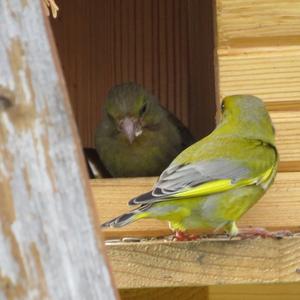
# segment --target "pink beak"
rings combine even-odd
[[[130,117],[126,117],[120,121],[120,128],[121,130],[127,138],[130,143],[131,144],[132,144],[135,138],[142,134],[142,128],[138,120],[134,118]]]

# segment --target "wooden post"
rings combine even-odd
[[[44,19],[40,1],[14,0],[16,1],[0,1],[0,164],[0,299],[113,299],[117,298],[106,262],[94,212],[92,199],[79,147],[78,139],[61,72],[51,38],[48,21]]]

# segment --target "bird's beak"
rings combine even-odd
[[[119,124],[121,132],[125,135],[130,143],[131,144],[134,140],[137,137],[142,134],[142,128],[140,122],[135,118],[130,117],[126,117],[122,119]]]

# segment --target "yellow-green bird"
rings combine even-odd
[[[269,115],[262,100],[254,96],[248,95],[237,95],[224,98],[222,105],[222,120],[211,134],[181,152],[160,176],[152,191],[141,195],[129,201],[129,205],[140,205],[139,207],[114,219],[103,224],[102,227],[120,227],[143,218],[153,218],[168,221],[171,229],[179,233],[190,229],[203,228],[225,229],[232,237],[239,233],[236,223],[245,212],[257,202],[273,183],[277,171],[278,155],[275,144],[275,132]]]
[[[128,177],[151,176],[158,176],[172,161],[180,152],[192,144],[196,141],[186,127],[173,115],[167,110],[159,104],[158,99],[140,85],[133,82],[119,84],[113,87],[109,92],[106,100],[104,104],[103,117],[101,122],[97,127],[95,139],[96,148],[102,163],[112,177]]]

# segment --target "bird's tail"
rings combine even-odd
[[[127,213],[121,215],[113,219],[102,224],[101,227],[107,228],[108,227],[122,227],[133,222],[143,218],[145,218],[149,215],[147,211],[146,210],[152,205],[142,205],[142,206]]]

